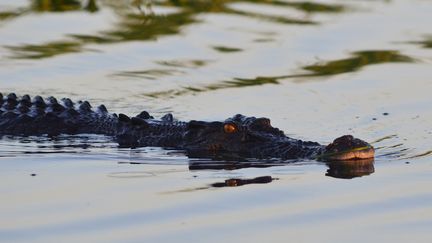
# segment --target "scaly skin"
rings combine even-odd
[[[109,113],[103,104],[95,109],[86,101],[79,101],[75,103],[66,97],[60,101],[52,97],[45,99],[36,95],[32,100],[27,94],[20,98],[12,93],[5,97],[0,93],[0,135],[35,136],[45,135],[52,136],[60,134],[103,134],[111,136],[123,147],[138,147],[151,146],[171,148],[184,150],[191,156],[203,157],[216,156],[235,158],[252,158],[267,159],[271,158],[288,159],[302,159],[340,160],[365,159],[374,158],[374,148],[366,142],[348,135],[342,136],[327,146],[321,145],[315,142],[303,141],[287,137],[282,131],[270,125],[270,120],[266,118],[247,117],[239,114],[220,122],[191,121],[185,122],[175,120],[170,113],[159,119],[155,119],[145,111],[134,117],[129,117],[123,114]]]

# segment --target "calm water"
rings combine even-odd
[[[254,161],[243,163],[189,159],[180,151],[171,151],[158,148],[122,149],[105,136],[64,136],[53,139],[42,137],[20,138],[3,137],[0,141],[0,242],[149,242],[162,241],[189,242],[193,241],[228,242],[250,241],[287,242],[360,242],[369,241],[432,242],[432,198],[432,30],[432,2],[427,0],[347,1],[330,0],[302,1],[173,1],[116,1],[36,0],[30,1],[2,0],[0,4],[0,92],[85,99],[96,105],[103,103],[113,112],[135,114],[145,109],[157,117],[171,111],[177,119],[222,120],[237,113],[270,117],[274,125],[292,137],[326,143],[343,134],[351,134],[374,143],[377,155],[375,162],[326,165],[315,161],[301,161],[281,163]]]

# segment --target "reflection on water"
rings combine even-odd
[[[432,48],[432,36],[427,36],[423,39],[425,40],[417,41],[413,41],[409,43],[421,45],[424,48]]]
[[[76,0],[33,0],[32,5],[32,11],[36,11],[59,12],[80,10],[82,9],[81,2]],[[95,7],[95,1],[90,0],[89,2],[93,2],[92,6],[93,4]]]
[[[294,163],[294,160],[290,161],[282,161],[278,160],[270,161],[272,160],[264,161],[255,160],[247,159],[249,160],[243,159],[243,161],[235,160],[221,160],[220,157],[212,160],[208,159],[207,160],[203,159],[191,159],[189,162],[189,170],[236,170],[246,168],[263,168],[275,166],[281,166]]]
[[[57,42],[52,42],[42,45],[32,45],[12,46],[8,46],[9,49],[14,52],[13,58],[22,59],[36,59],[47,58],[62,54],[77,52],[83,51],[81,44],[74,42],[63,42],[59,41]]]
[[[183,95],[198,92],[202,92],[230,88],[235,88],[268,84],[277,84],[282,80],[288,80],[302,78],[310,78],[335,75],[357,71],[366,66],[388,63],[406,63],[415,62],[414,58],[402,54],[394,50],[376,50],[372,51],[363,51],[353,52],[349,58],[328,61],[324,61],[311,65],[307,65],[300,68],[302,70],[308,73],[276,76],[272,77],[258,77],[249,79],[247,78],[235,78],[234,80],[226,81],[201,87],[186,87],[180,90],[170,90],[146,94],[147,96],[155,98],[160,97],[169,97]]]
[[[337,161],[326,163],[329,168],[327,171],[326,176],[330,176],[335,178],[346,179],[351,179],[356,177],[360,177],[369,175],[375,172],[374,163],[374,159],[370,159],[366,160],[343,161]]]
[[[193,171],[196,170],[235,170],[247,168],[263,168],[277,166],[287,166],[295,164],[300,161],[252,161],[219,161],[191,160],[189,163],[189,169]],[[374,160],[373,159],[369,160],[338,161],[326,162],[328,169],[325,175],[330,176],[335,178],[346,179],[351,179],[364,176],[369,175],[375,172],[374,164]]]
[[[430,150],[419,154],[407,157],[404,159],[410,159],[415,158],[426,157],[432,154],[432,150]]]
[[[3,21],[8,19],[15,18],[22,14],[22,12],[21,11],[5,12],[0,11],[0,21]]]
[[[276,180],[278,180],[278,178],[274,178],[270,176],[259,176],[261,177],[250,178],[252,179],[233,178],[227,179],[223,182],[218,182],[212,183],[208,186],[204,186],[200,187],[183,189],[174,191],[170,191],[162,194],[172,194],[182,192],[195,192],[201,190],[207,190],[213,188],[234,187],[238,187],[247,185],[260,184],[268,184]]]
[[[167,150],[160,148],[153,148],[121,149],[109,136],[97,135],[62,135],[53,137],[44,136],[28,137],[6,136],[1,137],[0,142],[1,153],[0,157],[14,157],[56,154],[74,154],[85,153],[93,157],[98,156],[102,158],[119,159],[123,160],[118,164],[145,165],[177,165],[186,166],[187,163],[189,171],[220,170],[225,170],[230,171],[251,168],[265,168],[279,166],[288,166],[297,164],[303,160],[284,160],[276,159],[260,160],[236,157],[221,156],[205,158],[196,154],[186,153],[182,151],[172,150]],[[353,178],[368,175],[374,172],[373,160],[361,160],[363,161],[331,162],[325,163],[329,168],[326,175],[338,178]],[[248,180],[232,179],[231,185],[236,181],[239,185],[255,183],[259,183],[269,178],[260,178]],[[143,175],[135,173],[123,173],[111,175],[115,177],[135,177],[148,176],[150,172],[144,172]],[[127,157],[130,161],[123,161]]]
[[[132,78],[146,79],[155,80],[158,78],[165,76],[169,76],[177,74],[181,74],[185,72],[175,69],[148,69],[150,70],[136,71],[125,71],[114,75],[114,76]]]
[[[312,65],[306,66],[301,69],[312,72],[313,73],[302,75],[295,75],[292,77],[307,77],[320,76],[333,75],[356,71],[360,69],[365,66],[378,64],[389,63],[407,63],[412,62],[415,60],[408,56],[400,54],[398,51],[390,50],[375,50],[371,51],[363,51],[353,52],[350,58],[343,59],[330,61],[326,61]]]
[[[98,152],[101,150],[110,150],[117,147],[117,144],[113,142],[111,137],[96,135],[62,135],[58,136],[33,136],[29,137],[9,136],[0,136],[0,157],[19,157],[24,155],[29,156],[35,155],[64,154],[94,153],[96,155],[102,155]]]
[[[122,71],[111,75],[117,77],[122,77],[142,79],[148,79],[153,80],[165,76],[171,76],[181,74],[185,74],[187,69],[196,69],[207,65],[213,61],[209,60],[189,59],[184,59],[182,60],[179,59],[175,60],[167,60],[155,61],[156,65],[164,66],[161,68],[157,68],[145,70],[129,71]]]
[[[267,184],[273,181],[273,180],[277,180],[277,178],[273,178],[270,176],[260,176],[262,177],[258,177],[250,179],[246,179],[234,178],[228,179],[223,182],[217,182],[210,185],[213,187],[235,187],[242,186],[250,184]]]
[[[21,44],[7,47],[12,53],[11,58],[30,59],[37,59],[46,58],[69,53],[86,51],[84,46],[88,44],[101,44],[116,43],[140,40],[140,41],[153,40],[160,36],[178,34],[181,28],[192,23],[197,23],[196,16],[203,13],[222,13],[243,16],[268,21],[286,24],[317,24],[313,21],[276,16],[248,12],[236,10],[230,7],[230,4],[243,1],[233,0],[231,1],[156,1],[150,3],[156,7],[175,7],[179,10],[172,13],[162,14],[158,14],[153,11],[149,1],[135,1],[130,4],[119,3],[111,4],[105,4],[104,7],[113,8],[119,19],[118,23],[114,25],[112,30],[103,31],[89,35],[85,34],[71,34],[66,36],[67,40],[57,40],[41,44]],[[81,1],[71,0],[34,0],[31,5],[25,12],[29,13],[34,12],[40,12],[77,11],[81,10],[85,11],[94,12],[99,10],[98,1],[89,0],[83,7]],[[245,1],[257,4],[276,6],[282,8],[292,8],[310,14],[317,12],[320,13],[337,13],[343,11],[344,7],[338,4],[328,4],[309,2],[294,2],[272,1],[258,0],[260,1]],[[20,16],[19,12],[0,12],[0,20]],[[236,52],[242,49],[222,46],[217,46],[213,49],[223,52]],[[130,7],[137,6],[138,13]],[[151,9],[148,11],[143,11],[142,5],[144,5],[144,9]]]
[[[220,52],[227,53],[234,52],[238,52],[242,51],[242,49],[233,47],[221,46],[213,46],[213,49]]]

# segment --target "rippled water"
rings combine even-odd
[[[327,164],[315,161],[247,161],[240,163],[186,157],[182,151],[149,148],[129,149],[119,148],[109,137],[92,135],[48,137],[2,137],[0,141],[0,241],[44,242],[73,241],[99,242],[186,241],[265,241],[276,242],[401,241],[430,242],[432,186],[432,118],[430,93],[432,89],[432,33],[430,29],[432,2],[426,0],[350,1],[234,1],[104,1],[50,0],[16,1],[0,1],[0,92],[87,99],[94,105],[103,103],[113,112],[136,114],[144,109],[157,117],[171,111],[177,119],[221,120],[238,113],[272,118],[272,124],[292,137],[326,143],[343,134],[352,134],[374,144],[377,156],[374,162]]]

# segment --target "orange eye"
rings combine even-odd
[[[233,133],[237,131],[237,127],[233,124],[228,124],[230,123],[224,125],[224,132],[227,133]]]

